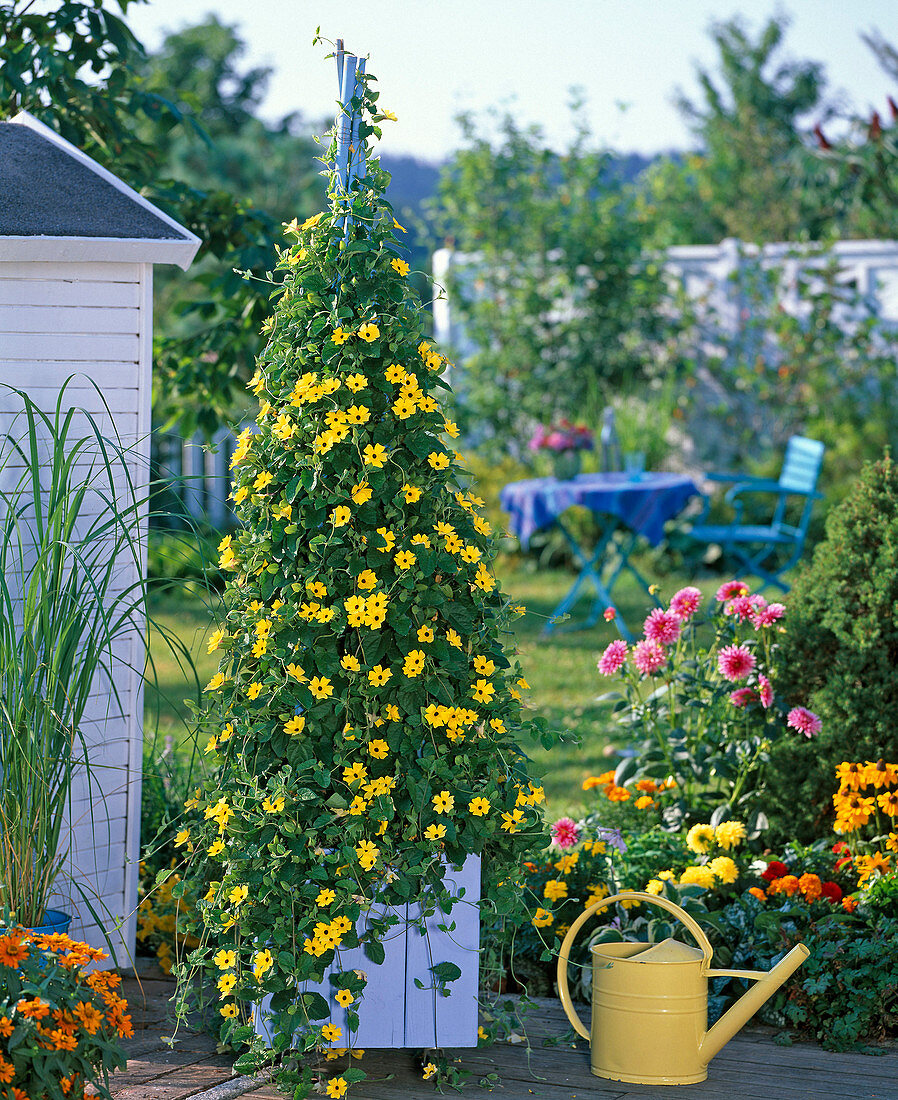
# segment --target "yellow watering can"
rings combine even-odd
[[[810,955],[803,943],[795,947],[769,972],[709,968],[713,950],[702,929],[687,912],[667,899],[641,892],[623,892],[594,903],[575,920],[564,939],[558,961],[558,987],[564,1010],[576,1031],[591,1042],[591,1073],[606,1079],[648,1084],[691,1084],[707,1079],[707,1064]],[[702,950],[669,938],[655,945],[638,942],[609,942],[592,945],[592,1032],[583,1027],[570,999],[567,972],[570,947],[583,923],[598,911],[618,901],[638,901],[660,906],[676,916],[692,934]],[[715,977],[749,978],[758,982],[708,1031],[707,1026],[708,979]]]

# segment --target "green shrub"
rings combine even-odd
[[[811,564],[800,574],[791,594],[782,642],[783,671],[779,685],[791,702],[802,700],[823,719],[823,731],[813,740],[790,738],[774,747],[768,785],[768,813],[779,837],[809,842],[832,826],[836,767],[841,761],[898,760],[898,678],[894,672],[898,664],[898,469],[887,452],[879,462],[867,464],[851,493],[828,517],[826,538],[816,549]]]

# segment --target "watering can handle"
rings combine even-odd
[[[706,972],[713,956],[713,949],[705,934],[697,922],[681,907],[665,898],[642,892],[633,891],[619,893],[600,900],[591,905],[573,922],[562,943],[557,964],[557,973],[559,994],[567,1017],[578,1034],[589,1040],[590,1034],[575,1011],[569,993],[567,969],[570,949],[577,934],[584,923],[597,912],[618,901],[639,901],[656,905],[666,910],[678,918],[694,936],[704,956],[702,968]]]

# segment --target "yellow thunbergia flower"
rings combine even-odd
[[[417,638],[419,642],[427,644],[433,642],[435,634],[432,628],[426,625],[422,625],[417,632]]]
[[[215,857],[221,854],[225,849],[225,844],[221,839],[217,839],[207,850],[207,854],[211,857]]]
[[[452,812],[455,802],[454,798],[446,789],[433,796],[432,802],[434,810],[437,814],[447,814]]]
[[[217,986],[221,993],[228,995],[237,983],[237,976],[231,973],[227,973],[220,976],[217,982]]]
[[[360,670],[360,663],[354,655],[346,654],[341,660],[341,667],[348,671],[356,672]],[[364,601],[361,602],[364,608]],[[350,601],[346,601],[347,605]]]
[[[309,689],[316,700],[321,700],[325,699],[333,694],[334,689],[329,678],[315,676],[309,684]]]
[[[554,917],[550,911],[539,906],[535,912],[531,922],[536,928],[546,927],[550,926],[554,921]]]
[[[380,331],[377,325],[372,322],[369,322],[362,325],[358,331],[359,337],[369,343],[377,339],[380,335]]]
[[[363,764],[357,762],[350,766],[345,767],[342,774],[343,780],[347,785],[351,785],[357,782],[361,782],[367,777],[367,770]]]
[[[362,841],[355,849],[360,865],[366,870],[371,870],[375,865],[380,854],[380,850],[370,841]]]
[[[431,1062],[429,1062],[423,1066],[422,1075],[423,1080],[428,1080],[437,1075],[438,1071],[437,1065]]]
[[[406,656],[404,660],[403,672],[406,677],[413,678],[417,676],[422,672],[426,658],[425,652],[419,650],[412,650]]]
[[[254,700],[258,697],[262,690],[262,684],[257,681],[253,681],[246,690],[247,695],[250,700]]]
[[[283,811],[285,804],[285,800],[283,796],[277,796],[275,799],[265,798],[263,802],[263,810],[270,814],[279,813]]]
[[[483,797],[476,797],[469,802],[468,807],[469,811],[475,816],[483,817],[489,813],[491,806],[489,800]]]
[[[236,967],[236,951],[228,949],[220,949],[213,957],[213,961],[217,968],[221,970],[227,970]]]
[[[478,679],[470,692],[477,701],[484,703],[489,703],[495,693],[495,688],[493,684],[485,679]]]
[[[351,991],[347,989],[339,989],[335,996],[335,1001],[343,1007],[348,1007],[355,999]]]
[[[354,394],[367,387],[367,380],[363,374],[355,373],[345,379],[346,385]]]
[[[342,1032],[341,1028],[332,1024],[327,1024],[322,1027],[322,1037],[329,1042],[334,1042],[341,1038]]]
[[[273,958],[270,950],[266,950],[255,953],[254,959],[253,974],[258,980],[273,967]]]
[[[306,219],[300,228],[304,230],[310,229],[316,226],[324,215],[322,212]]]
[[[221,1005],[219,1011],[221,1016],[225,1018],[236,1018],[238,1014],[238,1007],[236,1003],[232,1002]]]
[[[331,337],[332,342],[336,345],[341,345],[350,339],[351,336],[351,332],[346,331],[341,327],[337,327]]]
[[[367,568],[357,577],[357,586],[363,590],[370,590],[377,586],[377,577],[373,570]]]
[[[346,506],[339,506],[333,510],[331,517],[335,527],[340,527],[348,524],[351,517],[351,510]]]
[[[435,470],[440,470],[448,468],[450,461],[448,456],[444,453],[431,452],[427,458],[429,465]]]
[[[207,649],[207,653],[211,654],[218,649],[222,641],[228,638],[229,634],[223,628],[217,628],[208,639]]]
[[[393,383],[402,382],[406,375],[406,371],[401,365],[392,363],[385,372],[384,376],[387,381]]]
[[[190,829],[183,829],[177,833],[175,840],[176,846],[180,846],[186,843],[190,838]]]
[[[228,899],[232,904],[237,905],[241,904],[248,898],[249,888],[245,885],[241,885],[233,888],[228,895]]]
[[[381,535],[386,546],[377,548],[382,552],[385,553],[392,551],[395,545],[395,536],[392,531],[391,531],[385,527],[377,528],[377,533]]]
[[[257,490],[261,490],[267,487],[273,479],[273,475],[267,471],[262,471],[257,476],[253,483],[253,488]]]
[[[388,743],[381,739],[377,739],[369,743],[367,747],[368,754],[377,759],[383,759],[388,755],[389,749]]]
[[[353,486],[351,491],[351,495],[353,502],[360,505],[365,503],[372,497],[372,490],[369,484],[364,481]]]
[[[407,397],[401,396],[396,400],[392,406],[392,410],[397,417],[401,420],[405,420],[411,417],[416,411],[416,406],[413,400]]]
[[[428,826],[425,830],[424,835],[426,840],[438,840],[444,838],[446,835],[447,830],[445,825],[435,823]]]
[[[400,276],[404,276],[408,274],[410,268],[408,263],[398,258],[396,258],[391,261],[391,266]]]
[[[504,812],[502,815],[502,829],[510,833],[515,833],[519,825],[523,823],[524,819],[523,812],[519,809],[515,809],[510,812]]]
[[[392,676],[392,671],[378,664],[373,667],[368,673],[368,680],[375,686],[381,686],[387,682]]]
[[[444,420],[444,429],[449,436],[456,439],[460,434],[460,430],[457,424],[447,419],[448,420]]]
[[[393,228],[401,231],[406,233],[406,231],[398,222],[394,217],[393,222]],[[397,119],[392,119],[395,121]]]
[[[475,670],[478,674],[485,676],[491,676],[495,670],[495,663],[483,656],[478,655],[473,658],[473,662]]]
[[[343,1076],[339,1076],[328,1081],[326,1088],[326,1093],[330,1100],[340,1100],[346,1093],[348,1089],[348,1084]]]
[[[447,642],[454,647],[460,649],[462,648],[462,639],[454,629],[448,629],[446,635]]]
[[[363,451],[363,460],[365,464],[378,468],[383,467],[388,455],[382,444],[367,444]]]
[[[496,584],[495,578],[490,575],[482,561],[478,567],[475,579],[475,585],[482,590],[488,593],[494,589]]]
[[[415,554],[410,551],[405,550],[398,552],[395,556],[394,561],[397,567],[401,570],[407,570],[416,562],[417,558]]]
[[[216,691],[224,684],[226,679],[223,673],[218,672],[214,675],[206,686],[205,691]]]
[[[353,405],[348,408],[346,416],[349,423],[360,425],[365,424],[370,418],[370,410],[367,406],[361,405]]]
[[[288,675],[300,682],[305,682],[307,678],[302,667],[294,663],[291,663],[286,666],[285,670]]]

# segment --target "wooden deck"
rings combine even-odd
[[[672,1088],[603,1081],[590,1075],[587,1046],[584,1040],[557,1042],[570,1031],[558,1002],[542,999],[527,1020],[528,1043],[503,1043],[488,1049],[455,1051],[458,1068],[470,1071],[466,1092],[473,1097],[484,1093],[477,1086],[488,1074],[497,1073],[501,1082],[488,1090],[507,1100],[632,1100],[645,1097],[669,1097],[681,1100],[898,1100],[898,1048],[892,1047],[882,1057],[831,1053],[809,1044],[776,1046],[768,1029],[752,1029],[739,1034],[712,1063],[706,1083]],[[112,1091],[117,1100],[268,1100],[281,1100],[277,1090],[231,1075],[232,1056],[216,1054],[214,1041],[206,1036],[181,1030],[174,1050],[162,1041],[172,1030],[169,1003],[174,985],[158,976],[124,982],[135,1025],[127,1070],[115,1076]],[[438,1093],[432,1084],[423,1082],[413,1051],[367,1051],[362,1063],[370,1078],[350,1091],[348,1100],[432,1100]],[[546,1039],[556,1040],[557,1045],[543,1046]]]

